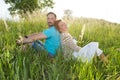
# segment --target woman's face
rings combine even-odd
[[[65,22],[60,21],[58,25],[59,27],[60,32],[63,32],[68,31],[68,28]]]

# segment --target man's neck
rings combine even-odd
[[[54,26],[52,25],[50,26],[49,27],[49,28]]]

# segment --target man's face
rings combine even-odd
[[[49,27],[54,25],[54,23],[56,20],[56,18],[54,14],[49,14],[47,17],[47,22]]]

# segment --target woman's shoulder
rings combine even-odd
[[[73,40],[72,36],[68,33],[61,33],[61,40],[64,42],[68,42]]]
[[[64,37],[73,37],[68,33],[61,33],[61,36]]]

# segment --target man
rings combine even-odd
[[[18,40],[17,41],[18,45],[19,44],[31,43],[32,41],[32,47],[36,49],[44,48],[48,53],[48,54],[50,57],[54,57],[56,53],[56,51],[59,47],[60,43],[60,34],[59,33],[54,26],[54,22],[56,21],[56,14],[52,12],[49,12],[47,15],[47,21],[49,28],[40,33],[37,33],[33,34],[23,37],[22,37]],[[37,41],[42,39],[46,39],[45,44],[43,44],[39,41]]]

